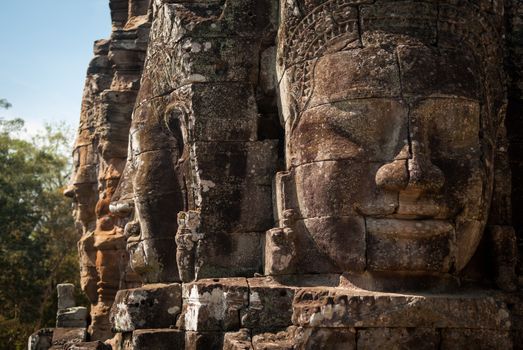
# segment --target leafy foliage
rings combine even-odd
[[[11,103],[10,103],[5,99],[0,99],[0,108],[4,108],[7,109],[11,107],[12,106]]]
[[[56,309],[55,284],[67,281],[77,284],[79,274],[76,246],[77,236],[70,210],[71,204],[62,194],[68,176],[69,158],[64,151],[69,145],[68,133],[64,126],[47,126],[46,131],[29,141],[23,139],[18,136],[22,130],[24,123],[22,119],[6,120],[0,119],[0,306],[0,349],[24,349],[31,332],[41,327],[54,326]],[[0,105],[5,104],[6,100],[0,100]]]

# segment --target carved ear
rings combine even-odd
[[[165,126],[167,130],[173,137],[176,142],[178,153],[178,158],[182,158],[184,153],[185,146],[187,143],[187,134],[186,121],[187,117],[185,112],[182,108],[178,108],[175,106],[169,106],[165,114],[164,119]]]
[[[117,187],[114,193],[111,198],[111,202],[109,208],[112,213],[117,215],[126,216],[130,214],[134,208],[134,191],[132,181],[132,177],[134,172],[132,158],[131,160],[132,154],[131,139],[130,139],[128,148],[128,158],[121,176]]]
[[[294,181],[293,172],[282,171],[276,174],[273,185],[273,199],[274,219],[275,217],[277,227],[284,227],[283,223],[284,221],[284,212],[297,209],[296,202],[296,198]]]

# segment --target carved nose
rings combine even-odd
[[[413,141],[411,147],[411,157],[408,161],[408,168],[409,178],[407,190],[411,190],[423,192],[438,192],[443,187],[445,180],[442,170],[432,163],[420,145],[418,141]]]
[[[443,187],[445,179],[442,171],[432,163],[420,146],[419,141],[413,141],[410,152],[407,145],[403,148],[393,161],[384,165],[377,171],[375,180],[378,187],[389,190],[396,191],[408,190],[418,192],[437,192]]]

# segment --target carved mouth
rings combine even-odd
[[[122,201],[111,202],[109,208],[110,212],[116,215],[125,216],[131,213],[134,208],[134,201],[132,200],[120,200]]]
[[[137,244],[141,241],[141,237],[139,236],[140,235],[136,236],[132,235],[134,236],[129,236],[127,239],[127,245],[128,247],[133,246]]]
[[[386,236],[402,238],[426,238],[438,236],[450,236],[454,231],[454,226],[451,221],[447,220],[421,219],[405,219],[385,218],[381,219],[373,218],[366,218],[366,225],[368,233],[378,236]]]

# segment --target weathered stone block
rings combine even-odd
[[[309,350],[321,349],[338,350],[356,350],[356,330],[352,328],[343,329],[311,328],[298,328],[295,335],[295,339],[298,349]]]
[[[271,227],[273,222],[272,215],[272,209],[270,205],[271,197],[271,186],[257,183],[253,179],[245,181],[244,184],[229,182],[225,179],[213,179],[205,178],[206,184],[213,184],[213,188],[204,188],[201,194],[202,202],[202,221],[201,232],[205,233],[222,232],[262,232]]]
[[[349,159],[333,160],[313,162],[297,166],[294,171],[294,180],[296,184],[296,202],[293,208],[299,209],[302,218],[358,216],[363,212],[367,215],[383,215],[392,214],[398,206],[398,197],[376,187],[375,178],[377,172],[383,164],[378,162],[362,162]]]
[[[313,238],[320,251],[328,256],[335,261],[341,270],[348,271],[362,271],[366,268],[366,263],[365,259],[366,255],[365,228],[365,220],[359,216],[345,216],[343,217],[332,217],[310,218],[303,220],[303,226],[307,229],[301,234],[306,235],[307,231]]]
[[[329,102],[333,102],[363,98],[373,98],[396,97],[400,95],[400,78],[394,51],[381,47],[367,47],[365,48],[338,52],[323,56],[318,60],[314,73],[318,78],[314,80],[314,94],[311,99],[309,109]],[[348,65],[346,73],[341,75],[333,75],[328,73],[329,69],[342,64]],[[380,67],[379,71],[374,67]]]
[[[53,329],[49,328],[44,328],[46,329],[41,329],[31,335],[28,340],[28,350],[47,350],[51,347],[53,334]]]
[[[510,349],[514,347],[509,332],[500,330],[479,329],[443,329],[441,335],[441,345],[438,349],[447,350],[455,350],[468,348],[478,350],[495,350]]]
[[[516,235],[513,226],[490,226],[487,230],[489,236],[489,240],[492,244],[492,250],[493,250],[496,281],[497,286],[502,289],[508,291],[515,291],[517,288],[516,276],[517,256],[517,248]]]
[[[398,98],[351,99],[349,95],[349,100],[340,99],[328,104],[323,104],[305,111],[290,139],[290,162],[294,165],[306,164],[312,162],[340,160],[351,160],[355,163],[367,163],[371,162],[382,163],[401,158],[399,154],[405,146],[408,138],[408,107],[405,102]],[[377,125],[387,124],[390,128],[367,128],[368,124]],[[351,167],[356,175],[360,171],[354,163]],[[373,184],[365,186],[370,190]],[[328,121],[325,120],[325,115],[329,115]],[[402,159],[407,158],[407,153]]]
[[[258,184],[271,185],[277,161],[277,146],[278,142],[274,140],[264,140],[266,141],[243,142],[195,142],[196,154],[198,157],[198,164],[202,172],[202,179],[221,179],[237,183],[243,182],[246,180],[253,180]]]
[[[421,42],[431,44],[436,43],[437,33],[437,27],[438,9],[437,4],[407,1],[395,1],[393,2],[381,2],[371,5],[362,5],[361,12],[362,40],[364,45],[378,45],[382,43],[400,42],[398,43]],[[398,17],[404,20],[398,21]]]
[[[135,194],[141,200],[136,200],[136,205],[140,205],[147,209],[155,210],[149,214],[153,217],[157,215],[161,216],[165,216],[167,210],[172,209],[167,207],[168,204],[175,205],[173,201],[180,199],[180,186],[174,171],[160,171],[172,165],[173,159],[177,157],[177,152],[165,147],[164,149],[150,150],[144,149],[136,156],[139,167],[140,175],[134,179],[133,190]],[[173,233],[173,228],[170,226],[162,230],[162,234],[154,238],[165,238],[165,236]],[[159,223],[151,228],[157,231],[161,228]],[[177,229],[174,228],[174,234]],[[181,208],[181,205],[177,205]]]
[[[65,309],[59,309],[57,313],[56,326],[63,328],[70,328],[87,327],[87,308],[83,307],[72,307]]]
[[[242,329],[237,332],[233,332],[225,333],[224,336],[223,350],[253,350],[251,338],[250,333],[248,329]]]
[[[401,294],[373,293],[362,291],[354,291],[331,288],[316,289],[303,289],[297,292],[294,303],[293,324],[308,327],[401,327],[405,328],[414,327],[460,328],[481,329],[496,329],[500,331],[507,331],[510,327],[510,316],[505,303],[492,297],[487,294],[479,292],[472,294]]]
[[[202,4],[183,3],[185,4],[166,4],[161,7],[153,24],[151,40],[155,44],[150,46],[148,58],[145,65],[147,73],[144,77],[144,85],[150,87],[153,95],[157,96],[189,83],[222,81],[235,82],[241,81],[255,83],[257,78],[259,54],[252,55],[258,48],[257,32],[239,36],[235,33],[229,36],[224,36],[225,24],[237,26],[241,21],[230,18],[223,22],[224,15],[238,6],[246,6],[252,14],[262,7],[247,3],[229,4],[224,13],[219,6],[210,3]],[[154,67],[164,67],[158,70]]]
[[[250,38],[230,37],[211,38],[213,37],[196,37],[185,37],[176,44],[173,51],[174,55],[180,57],[187,63],[183,68],[184,78],[189,79],[197,77],[199,82],[214,82],[218,81],[235,82],[243,82],[256,83],[259,60],[259,55],[252,55],[257,49],[257,41]]]
[[[74,284],[68,283],[64,283],[56,286],[56,288],[58,292],[58,308],[59,310],[68,308],[73,307],[76,305],[76,301],[74,299]]]
[[[96,55],[105,55],[108,53],[110,42],[110,40],[104,39],[98,39],[100,40],[96,40],[93,45],[93,53]]]
[[[279,332],[275,334],[269,333],[265,333],[256,335],[252,338],[252,342],[254,350],[294,350],[296,343],[294,337],[295,327],[290,327],[288,330]]]
[[[55,328],[53,333],[52,342],[52,346],[61,346],[70,343],[79,343],[87,341],[87,333],[85,328]]]
[[[187,331],[223,331],[236,330],[240,328],[240,317],[241,313],[248,305],[249,300],[247,279],[243,278],[229,278],[225,279],[200,280],[196,282],[183,284],[183,295],[184,303],[180,326]]]
[[[173,232],[173,238],[161,239],[150,239],[131,242],[129,240],[127,248],[130,254],[130,260],[131,266],[135,272],[140,273],[143,280],[147,283],[155,283],[159,281],[170,282],[175,282],[180,281],[178,269],[174,255],[176,251],[176,243]]]
[[[185,343],[186,345],[185,350],[221,350],[223,347],[223,342],[224,334],[220,332],[201,332],[187,331],[185,334]]]
[[[252,278],[248,279],[249,289],[249,306],[245,311],[241,318],[242,327],[258,330],[265,330],[283,328],[292,324],[292,304],[296,288],[282,285],[269,277],[267,278]]]
[[[477,71],[478,67],[470,53],[453,50],[440,51],[424,46],[402,46],[398,48],[398,58],[400,66],[402,86],[403,93],[407,95],[417,95],[421,91],[435,95],[440,94],[453,95],[474,100],[478,99],[479,84],[478,77],[480,76]],[[462,68],[467,66],[467,70]],[[424,79],[419,78],[424,75]]]
[[[264,141],[262,142],[228,142],[224,143],[210,142],[197,142],[194,147],[197,158],[201,188],[201,232],[262,232],[271,227],[273,222],[271,201],[272,197],[271,183],[276,164],[277,153],[275,141]]]
[[[318,349],[341,350],[352,350],[356,349],[356,330],[352,328],[340,328],[336,329],[324,328],[306,328],[291,326],[284,331],[276,333],[267,333],[259,334],[253,337],[252,343],[255,350],[314,350]]]
[[[427,220],[422,221],[367,219],[366,223],[367,233],[367,262],[369,270],[378,271],[398,271],[411,270],[424,271],[447,272],[451,267],[451,241],[454,231],[453,226],[449,223]]]
[[[132,337],[132,350],[173,350],[184,349],[185,338],[185,334],[183,331],[171,329],[141,329],[133,332]]]
[[[246,277],[251,276],[262,271],[262,233],[256,232],[235,232],[233,233],[208,233],[198,244],[198,278],[212,278],[237,277],[241,276]]]
[[[100,341],[95,341],[97,342],[85,342],[73,344],[67,347],[67,350],[112,350],[112,347]]]
[[[324,252],[319,251],[318,247],[305,227],[304,220],[298,220],[288,228],[281,229],[281,228],[272,229],[266,232],[265,251],[265,263],[264,268],[265,274],[275,276],[279,275],[300,274],[336,273],[341,271]]]
[[[439,333],[437,329],[431,328],[370,328],[357,331],[357,350],[390,349],[435,350],[439,349]]]
[[[98,82],[103,84],[100,85],[108,85],[107,81],[109,80],[110,66],[111,66],[108,57],[105,55],[99,55],[101,56],[96,56],[90,61],[87,73],[91,75],[99,75],[94,77],[88,77],[88,80],[92,80],[94,82]]]
[[[252,343],[255,350],[314,350],[318,349],[341,350],[352,350],[356,349],[356,331],[352,328],[306,328],[291,326],[284,331],[276,333],[267,333],[259,334],[253,337]]]
[[[258,118],[258,113],[252,85],[242,83],[222,83],[218,84],[192,84],[181,89],[190,89],[191,93],[190,101],[192,109],[192,114],[191,119],[194,120],[194,125],[189,125],[194,134],[195,141],[255,141],[257,136]]]
[[[180,284],[151,284],[138,288],[118,291],[111,312],[110,318],[114,331],[119,332],[130,332],[139,329],[164,328],[172,327],[175,325],[182,306],[182,290]]]

